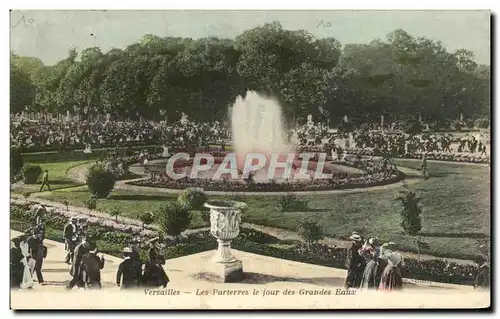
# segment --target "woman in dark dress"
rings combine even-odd
[[[153,288],[162,286],[165,288],[169,281],[169,279],[164,270],[162,265],[165,265],[165,260],[163,256],[159,255],[153,243],[151,246],[148,252],[149,258],[145,265],[143,277],[143,284],[145,287],[149,287]]]
[[[24,257],[20,248],[21,238],[17,237],[12,239],[13,244],[14,242],[14,247],[11,248],[10,253],[10,270],[11,288],[20,288],[23,277],[24,269],[25,265],[21,262]]]
[[[404,265],[403,257],[400,253],[396,251],[396,244],[392,243],[383,244],[380,250],[380,259],[387,260],[387,265],[384,270],[381,279],[378,290],[388,291],[399,290],[403,289],[403,284],[402,280],[401,269]]]

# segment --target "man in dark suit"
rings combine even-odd
[[[45,257],[45,253],[43,243],[42,236],[39,230],[35,229],[32,236],[27,241],[29,254],[32,256],[36,263],[35,264],[34,270],[37,276],[38,283],[42,285],[45,285],[41,269],[43,264],[43,260]]]
[[[66,289],[71,290],[76,284],[79,287],[83,287],[83,284],[81,270],[81,265],[83,257],[90,249],[89,238],[83,238],[82,242],[75,247],[72,265],[71,268],[70,273],[73,278],[69,283]]]
[[[474,285],[474,289],[481,290],[488,290],[490,287],[490,269],[485,258],[483,257],[479,257],[477,261],[479,267],[478,268],[475,276]]]
[[[364,269],[363,264],[363,258],[359,255],[358,251],[361,247],[363,238],[356,232],[353,232],[350,238],[352,241],[351,246],[348,248],[347,253],[345,265],[347,269],[347,275],[345,281],[345,288],[358,288],[360,284],[362,277]]]
[[[23,275],[24,271],[24,264],[22,263],[23,255],[20,246],[21,238],[17,237],[12,239],[14,246],[10,251],[10,278],[11,288],[19,288],[22,282]]]
[[[90,243],[89,248],[90,250],[83,256],[81,265],[82,277],[86,289],[102,289],[101,281],[101,277],[100,270],[104,268],[105,262],[103,255],[100,258],[97,256],[98,250],[95,243]]]
[[[136,258],[131,258],[133,255],[132,249],[128,247],[123,249],[124,260],[119,266],[117,272],[116,280],[117,286],[121,286],[122,289],[131,289],[138,288],[141,281],[142,273],[142,265]]]
[[[67,253],[66,254],[65,261],[67,264],[71,264],[73,260],[73,255],[76,243],[75,244],[74,238],[76,234],[76,224],[77,218],[73,217],[72,216],[69,223],[65,225],[64,229],[63,234],[65,241],[65,249]]]
[[[131,256],[130,254],[131,259],[134,259],[142,263],[140,259],[139,246],[138,248],[139,242],[137,239],[134,239],[129,242],[129,246],[132,251]]]
[[[45,219],[42,215],[41,217],[37,218],[37,224],[35,228],[40,234],[40,237],[42,241],[45,239],[46,228],[45,225]]]

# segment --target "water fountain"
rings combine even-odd
[[[230,111],[229,115],[232,129],[233,151],[237,168],[241,172],[253,165],[252,177],[255,182],[263,184],[268,183],[303,182],[311,181],[321,175],[342,171],[338,166],[327,163],[319,165],[317,161],[308,161],[307,167],[302,167],[303,161],[296,150],[298,144],[288,138],[281,106],[275,99],[263,96],[253,91],[248,91],[245,96],[238,96]],[[213,165],[200,169],[193,169],[194,158],[178,160],[174,155],[169,169],[193,179],[220,180],[224,179],[229,182],[243,184],[248,177],[248,173],[236,176],[228,173],[220,173],[221,169],[228,168],[232,163],[224,162],[225,158],[214,158]],[[163,173],[159,171],[159,175],[165,175],[165,166],[166,159],[149,162],[149,167],[163,166]],[[258,158],[247,158],[248,154],[257,154],[261,163],[265,161],[265,166],[254,167],[260,162]],[[312,116],[308,115],[308,125],[313,125]],[[208,160],[203,160],[197,164],[205,165]],[[181,122],[187,120],[184,113]],[[163,156],[167,157],[167,153],[165,149]]]
[[[253,91],[249,91],[244,98],[240,96],[237,99],[232,108],[231,119],[233,146],[236,154],[238,166],[241,170],[244,166],[246,155],[250,153],[254,153],[265,154],[268,163],[272,153],[284,154],[287,153],[295,153],[295,146],[288,143],[285,134],[284,123],[281,106],[276,100],[264,97]]]

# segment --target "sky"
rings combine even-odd
[[[450,52],[462,48],[472,50],[479,64],[490,64],[490,11],[484,11],[314,11],[118,11],[46,11],[11,11],[11,51],[24,56],[34,56],[40,58],[46,65],[52,65],[65,58],[69,48],[74,47],[79,52],[86,48],[97,46],[106,52],[113,48],[124,48],[136,41],[146,34],[153,34],[161,37],[174,36],[197,38],[211,36],[233,38],[244,31],[268,22],[279,21],[284,28],[294,30],[303,29],[318,37],[334,37],[343,44],[356,43],[368,43],[377,38],[385,40],[388,33],[400,28],[417,37],[424,37],[441,41]]]

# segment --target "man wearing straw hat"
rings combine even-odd
[[[347,269],[347,275],[345,281],[345,288],[355,288],[359,287],[362,277],[364,268],[363,263],[363,259],[358,252],[362,245],[363,237],[358,233],[354,231],[350,237],[352,241],[350,246],[347,251],[347,253],[345,265]]]

